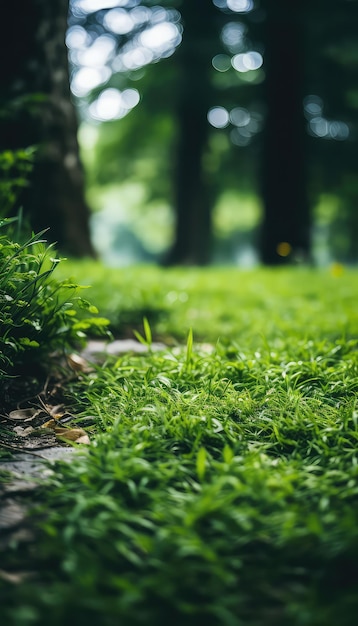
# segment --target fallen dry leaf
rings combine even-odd
[[[12,411],[8,414],[8,418],[12,420],[26,421],[30,421],[32,420],[44,411],[41,409],[27,408],[29,409],[17,409]]]
[[[27,426],[29,427],[25,428],[21,426],[16,426],[13,430],[18,436],[25,437],[35,432],[35,429],[31,426]]]
[[[52,429],[52,430],[56,428],[57,426],[57,422],[55,419],[51,419],[45,422],[45,423],[41,425],[41,429],[42,428]]]
[[[77,439],[75,443],[79,444],[90,445],[90,440],[87,434],[85,434]]]
[[[70,367],[76,372],[88,372],[92,369],[89,365],[89,364],[84,358],[77,354],[73,353],[67,356],[67,361]]]
[[[53,430],[58,438],[69,441],[72,441],[76,443],[84,443],[89,444],[90,442],[89,438],[87,434],[83,429],[79,428],[64,428],[56,426]]]

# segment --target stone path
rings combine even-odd
[[[68,460],[78,451],[71,447],[55,446],[32,452],[17,452],[8,460],[0,460],[0,472],[10,472],[9,479],[0,483],[0,533],[7,531],[11,532],[19,527],[25,520],[28,506],[23,502],[24,496],[37,488],[42,479],[46,478],[52,471],[51,466],[58,460]]]

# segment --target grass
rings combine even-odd
[[[357,447],[358,443],[357,274],[353,269],[340,276],[306,270],[257,270],[244,273],[234,269],[172,270],[137,268],[108,271],[92,263],[72,265],[78,283],[83,283],[83,276],[92,277],[91,299],[111,320],[114,333],[127,333],[131,315],[149,347],[148,354],[114,356],[67,388],[68,397],[80,424],[90,415],[96,419],[92,431],[93,443],[69,464],[60,464],[42,488],[40,506],[33,512],[38,528],[38,541],[25,554],[21,541],[6,552],[1,568],[12,571],[28,567],[36,572],[35,578],[15,586],[2,582],[0,600],[8,626],[87,624],[139,626],[157,624],[224,626],[352,626],[356,622],[358,569]],[[152,337],[169,339],[172,347],[158,352],[150,349]],[[145,313],[150,324],[138,321]]]
[[[143,316],[148,318],[154,336],[173,344],[175,339],[184,342],[191,327],[197,341],[216,342],[219,337],[223,341],[252,347],[260,345],[265,337],[270,343],[290,334],[312,338],[337,338],[345,334],[356,337],[358,333],[358,315],[355,298],[357,291],[357,271],[334,266],[330,268],[314,271],[305,268],[259,269],[243,271],[236,268],[186,269],[175,268],[164,270],[149,266],[110,269],[91,261],[79,263],[66,262],[60,265],[58,276],[74,275],[76,284],[91,285],[87,295],[111,322],[114,335],[133,335],[132,328],[142,328]]]

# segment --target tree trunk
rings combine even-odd
[[[84,178],[79,156],[76,113],[70,98],[67,51],[64,42],[67,26],[68,0],[21,0],[5,4],[2,8],[2,19],[8,35],[0,40],[1,57],[6,60],[3,64],[2,88],[5,99],[3,107],[8,115],[0,121],[0,149],[15,149],[34,145],[38,146],[37,156],[29,187],[22,198],[25,213],[29,218],[32,228],[37,231],[49,227],[48,239],[56,242],[61,250],[75,256],[94,255],[89,229],[89,209],[84,198]]]
[[[218,37],[216,21],[217,9],[205,0],[184,0],[180,8],[184,25],[183,41],[175,56],[178,65],[177,106],[175,114],[177,127],[176,161],[174,177],[174,206],[176,219],[175,240],[167,260],[169,264],[185,264],[204,265],[210,261],[212,240],[211,211],[213,199],[210,195],[210,187],[204,164],[209,128],[206,114],[212,103],[213,94],[211,79],[213,48]]]
[[[305,152],[305,132],[303,110],[303,37],[299,1],[295,0],[293,6],[282,0],[273,3],[268,0],[264,3],[266,11],[264,67],[266,76],[265,85],[265,92],[267,111],[262,159],[262,189],[264,212],[261,241],[261,258],[264,264],[275,265],[300,260],[308,260],[310,255],[310,218],[307,194]]]

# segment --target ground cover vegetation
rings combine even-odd
[[[62,353],[83,343],[89,329],[95,332],[103,328],[108,322],[102,318],[96,317],[98,310],[79,294],[80,286],[67,280],[58,280],[53,277],[53,272],[60,261],[52,247],[47,245],[42,233],[24,239],[18,219],[6,219],[0,220],[0,322],[1,326],[0,339],[0,401],[2,409],[18,392],[18,375],[27,376],[29,385],[36,384],[42,364],[44,372],[49,363],[49,354],[54,353]],[[24,380],[19,384],[24,386]]]
[[[354,625],[357,611],[358,554],[357,463],[358,416],[357,409],[357,273],[338,267],[323,272],[301,269],[239,271],[235,269],[163,270],[148,267],[111,270],[89,262],[69,264],[61,272],[75,273],[79,283],[92,279],[90,298],[110,320],[115,335],[129,335],[130,320],[149,350],[145,353],[109,356],[66,386],[67,402],[81,425],[91,416],[92,424],[87,429],[93,444],[80,450],[70,464],[57,464],[55,472],[42,484],[32,518],[37,528],[37,541],[25,548],[15,541],[3,555],[2,569],[22,573],[18,585],[2,580],[0,598],[5,623],[10,625],[95,623],[106,625],[172,624],[317,626]],[[164,339],[169,347],[157,351],[152,340]]]
[[[358,319],[355,302],[357,272],[338,264],[315,271],[303,267],[281,268],[276,272],[267,268],[257,268],[253,270],[239,270],[235,267],[211,267],[209,271],[199,268],[168,268],[164,271],[154,266],[134,266],[119,268],[106,268],[93,261],[69,262],[58,267],[58,277],[75,276],[80,285],[92,285],[88,293],[99,309],[110,321],[114,336],[133,335],[132,328],[140,330],[144,316],[148,319],[154,336],[168,343],[184,342],[191,327],[196,341],[201,342],[216,342],[219,337],[222,342],[239,342],[241,346],[253,348],[262,345],[266,337],[269,342],[290,336],[311,339],[323,338],[338,339],[344,334],[354,338],[358,332]]]

